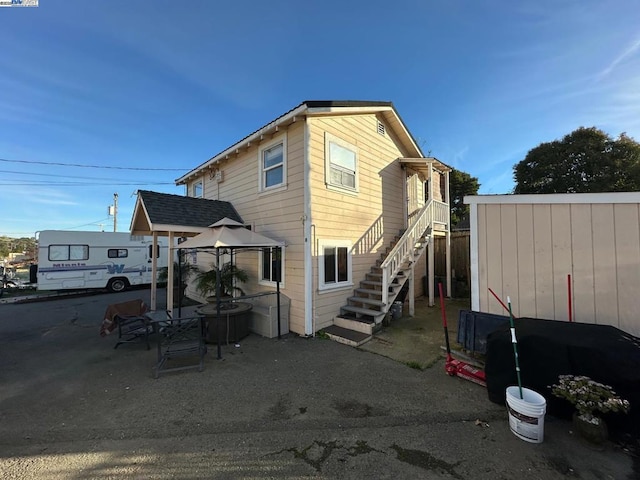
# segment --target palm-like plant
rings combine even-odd
[[[244,291],[234,283],[239,282],[243,283],[248,281],[249,278],[247,273],[232,263],[229,262],[222,265],[220,269],[221,297],[232,297],[234,292],[238,292],[244,296]],[[200,270],[196,277],[196,288],[198,292],[204,296],[211,294],[215,296],[216,290],[217,270],[214,263],[212,269],[205,271]]]

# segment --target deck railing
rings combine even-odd
[[[389,287],[391,283],[401,269],[404,263],[413,259],[414,250],[418,242],[428,229],[435,222],[446,225],[447,223],[449,206],[445,203],[431,199],[413,218],[413,222],[405,232],[398,242],[390,252],[380,266],[382,273],[382,301],[386,307],[388,307],[389,293]]]

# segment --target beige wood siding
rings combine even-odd
[[[331,325],[341,306],[359,285],[376,261],[403,227],[406,204],[403,195],[404,172],[396,160],[404,154],[389,135],[380,135],[377,131],[377,116],[372,114],[309,118],[310,152],[311,173],[310,177],[311,195],[311,214],[314,227],[313,250],[314,307],[313,318],[316,330]],[[359,193],[351,194],[328,189],[325,183],[325,131],[358,148]],[[318,291],[318,240],[348,240],[352,243],[353,286],[337,290]]]
[[[304,241],[301,219],[303,214],[304,130],[304,122],[300,121],[293,124],[284,132],[251,145],[248,149],[244,149],[220,165],[224,181],[218,183],[213,179],[206,178],[204,185],[204,198],[223,200],[231,202],[245,222],[252,226],[253,230],[269,237],[286,243],[285,254],[284,287],[280,290],[291,299],[289,328],[293,332],[304,335],[304,266],[303,253]],[[283,138],[286,142],[286,189],[261,193],[259,189],[259,149],[273,141]],[[240,285],[246,293],[255,293],[259,291],[271,291],[275,289],[257,284],[259,276],[259,253],[252,251],[238,251],[237,264],[250,274],[250,282]],[[213,256],[199,253],[199,263],[203,266],[211,263]]]
[[[640,296],[637,291],[640,284],[640,203],[629,202],[629,195],[605,194],[601,197],[591,195],[584,197],[568,197],[585,200],[572,203],[564,196],[557,195],[551,196],[557,203],[543,203],[542,198],[535,201],[518,203],[518,196],[511,196],[502,203],[497,199],[483,201],[483,197],[472,197],[475,209],[475,217],[472,221],[472,254],[476,263],[474,278],[477,287],[472,300],[473,308],[481,311],[500,314],[507,313],[488,291],[490,287],[506,303],[507,295],[511,298],[514,315],[568,321],[569,299],[568,275],[571,275],[571,287],[573,319],[579,322],[612,325],[640,337]]]

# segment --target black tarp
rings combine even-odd
[[[500,327],[509,324],[509,316],[505,316],[474,311],[464,310],[460,310],[459,314],[457,336],[457,342],[462,345],[464,349],[475,353],[486,354],[488,334]]]
[[[523,386],[536,391],[547,399],[547,414],[568,419],[574,408],[565,400],[554,397],[548,387],[556,382],[561,374],[585,375],[603,384],[610,385],[622,397],[630,401],[631,407],[629,414],[610,413],[604,416],[608,424],[640,435],[640,339],[611,326],[528,318],[518,318],[515,323],[519,361]],[[496,403],[504,403],[506,386],[517,385],[514,355],[509,326],[505,325],[490,333],[487,338],[487,351],[485,369],[489,399]]]

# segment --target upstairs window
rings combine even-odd
[[[344,190],[354,193],[358,191],[358,152],[356,147],[341,139],[328,133],[325,133],[325,182],[329,188]]]
[[[192,196],[196,198],[202,198],[203,196],[203,183],[202,181],[198,181],[192,185]]]
[[[286,164],[286,143],[285,139],[280,139],[262,147],[259,151],[260,171],[260,191],[266,191],[285,186]]]

